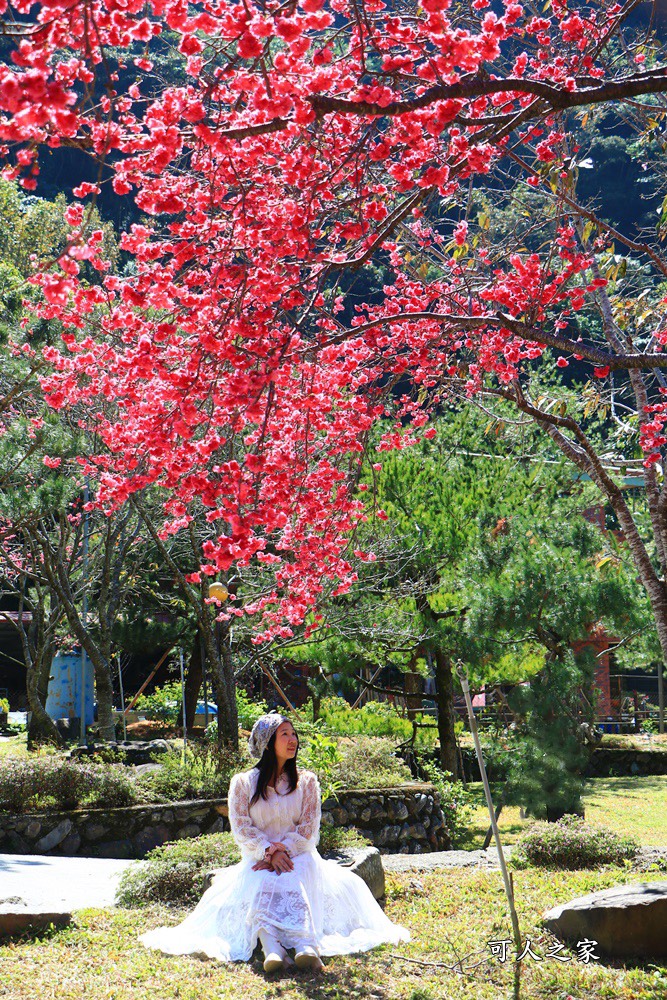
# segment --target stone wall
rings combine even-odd
[[[141,858],[156,846],[169,841],[229,830],[227,801],[220,799],[118,808],[23,814],[0,814],[0,849],[1,853],[76,855],[113,858]],[[411,784],[400,788],[375,790],[354,790],[339,792],[336,799],[328,799],[323,806],[322,824],[357,828],[375,845],[388,852],[419,853],[449,848],[449,842],[436,792],[432,785]]]
[[[598,747],[591,752],[585,772],[585,777],[606,777],[615,776],[622,777],[638,775],[658,775],[667,774],[667,751],[663,750],[620,749],[603,747]],[[500,757],[496,759],[485,759],[489,781],[502,782],[507,779],[507,757]],[[469,748],[463,748],[462,755],[467,781],[481,781],[480,773],[474,750]]]
[[[389,853],[421,853],[449,849],[451,845],[437,794],[432,784],[413,784],[395,789],[350,790],[338,793],[337,797],[327,799],[323,804],[322,824],[355,828],[375,846]]]
[[[667,774],[667,750],[640,750],[599,747],[592,753],[586,773],[586,777],[605,777],[616,776],[621,777],[639,775],[660,775]]]

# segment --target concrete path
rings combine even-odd
[[[113,905],[117,883],[121,874],[132,862],[124,860],[69,857],[0,854],[0,909],[3,905],[24,904],[28,908],[55,908],[72,910],[88,907],[107,907]]]
[[[424,871],[429,871],[441,868],[463,867],[488,868],[499,868],[497,849],[493,847],[486,851],[480,850],[455,850],[417,854],[382,854],[382,861],[385,872]],[[503,849],[507,860],[511,857],[512,847],[508,846]]]

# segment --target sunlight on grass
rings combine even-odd
[[[667,846],[667,775],[654,776],[640,776],[590,779],[586,784],[584,795],[585,818],[587,822],[605,826],[623,836],[632,836],[645,846]],[[475,804],[471,817],[468,836],[462,846],[468,849],[480,849],[490,823],[481,783],[471,783],[468,787],[473,791]],[[530,818],[521,819],[519,807],[505,806],[502,811],[498,823],[503,843],[509,845],[516,843],[520,835],[534,821]],[[493,792],[496,801],[500,794],[500,787],[494,787]]]
[[[15,736],[5,739],[0,740],[0,758],[12,756],[27,756],[27,732],[23,732]]]

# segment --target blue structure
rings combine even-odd
[[[48,715],[54,720],[65,718],[80,718],[82,659],[80,650],[65,654],[59,653],[53,658],[45,708]],[[94,720],[94,670],[91,660],[85,654],[85,726],[91,725]]]

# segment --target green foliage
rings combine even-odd
[[[337,826],[322,826],[320,830],[320,837],[317,850],[322,854],[336,853],[371,846],[370,841],[359,833],[356,829]]]
[[[338,697],[323,698],[320,707],[319,716],[328,732],[343,736],[365,735],[372,736],[385,736],[403,742],[411,738],[413,730],[411,721],[406,717],[401,715],[395,705],[388,702],[368,701],[363,706],[353,709],[345,699]],[[417,744],[423,746],[433,746],[436,737],[434,730],[417,729]],[[415,718],[419,722],[426,718],[421,712]]]
[[[236,688],[236,701],[238,717],[238,725],[241,730],[250,731],[257,720],[268,711],[266,703],[251,700],[246,691],[241,688]],[[218,735],[218,725],[217,718],[214,718],[205,729],[205,739],[211,743],[217,743]]]
[[[240,862],[240,852],[230,833],[220,833],[181,840],[161,846],[150,852],[145,859],[126,869],[123,873],[119,882],[116,897],[118,905],[126,907],[140,907],[156,902],[177,906],[195,905],[203,894],[205,876],[209,871]]]
[[[239,728],[250,731],[257,720],[263,715],[267,713],[268,708],[265,702],[252,700],[245,690],[241,688],[236,688],[236,703]]]
[[[394,755],[395,746],[390,739],[369,736],[357,737],[353,740],[339,740],[338,745],[341,760],[332,768],[332,777],[343,788],[372,788],[395,787],[412,781],[412,776],[408,767]]]
[[[472,810],[473,798],[461,781],[453,781],[451,772],[445,772],[433,761],[420,756],[418,760],[419,770],[424,776],[437,790],[445,822],[445,827],[450,837],[452,848],[462,846],[466,839],[468,825]]]
[[[248,766],[247,758],[225,751],[220,751],[214,744],[188,746],[183,752],[172,748],[168,753],[159,755],[160,770],[143,775],[137,781],[138,792],[145,801],[166,802],[199,799],[213,799],[226,797],[232,775]]]
[[[152,693],[147,695],[142,694],[135,703],[135,711],[145,714],[148,719],[159,720],[172,725],[177,725],[182,719],[182,691],[180,681],[170,681],[160,687],[156,687]]]
[[[320,782],[323,801],[331,796],[335,796],[342,786],[339,775],[340,765],[343,759],[337,741],[319,731],[315,731],[310,736],[300,757],[304,766],[316,772]]]
[[[0,811],[19,812],[50,809],[67,810],[85,807],[121,807],[135,804],[139,798],[126,768],[121,765],[107,764],[65,759],[55,753],[25,757],[10,757],[0,759]]]
[[[0,713],[8,713],[10,709],[9,701],[5,698],[0,698]]]
[[[518,866],[530,865],[538,867],[576,869],[593,868],[608,864],[620,865],[634,858],[639,848],[638,843],[631,838],[625,838],[604,827],[594,827],[587,824],[579,816],[567,815],[555,823],[536,823],[520,838],[512,862]]]

